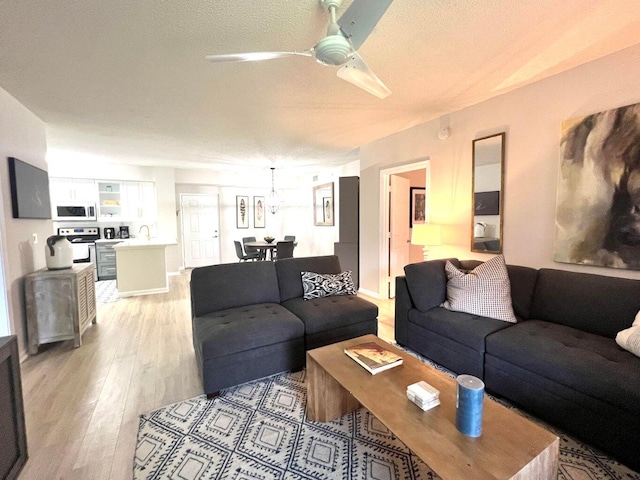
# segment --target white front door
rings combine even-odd
[[[218,195],[201,195],[181,194],[183,253],[186,269],[220,263],[219,215],[219,204]]]
[[[397,175],[391,175],[390,179],[389,226],[390,224],[389,241],[389,298],[395,298],[395,277],[404,275],[404,266],[409,263],[410,249],[410,228],[409,224],[410,214],[410,181]]]

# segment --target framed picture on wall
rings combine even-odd
[[[412,228],[414,224],[424,224],[426,220],[426,189],[423,187],[410,187],[410,227]]]
[[[249,196],[236,196],[236,208],[237,228],[241,229],[249,229]]]
[[[254,210],[254,228],[265,228],[266,224],[265,209],[265,196],[253,196]]]

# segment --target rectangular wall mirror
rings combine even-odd
[[[503,245],[503,208],[504,186],[505,132],[473,140],[472,144],[473,160],[472,187],[473,209],[471,234],[471,251],[475,252],[496,253],[501,253]]]
[[[319,226],[334,226],[334,182],[325,184],[320,185],[313,187],[314,210],[314,225]]]

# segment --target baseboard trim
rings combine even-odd
[[[359,287],[358,292],[373,298],[379,299],[381,298],[378,292],[374,292],[366,289],[360,288]]]

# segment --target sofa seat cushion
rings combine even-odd
[[[204,360],[221,357],[231,354],[289,341],[304,337],[304,326],[300,319],[279,304],[269,303],[263,303],[213,312],[193,319],[194,336],[199,342]]]
[[[451,339],[479,352],[485,352],[485,338],[490,334],[509,327],[514,324],[499,320],[446,309],[442,307],[437,307],[423,313],[416,309],[411,309],[408,314],[409,322],[444,337]]]
[[[619,347],[613,339],[589,333],[558,324],[537,320],[528,320],[488,336],[486,344],[487,353],[536,374],[587,395],[598,398],[610,404],[634,413],[640,416],[640,359]]]
[[[374,304],[354,295],[324,297],[306,300],[300,297],[285,301],[281,304],[291,311],[304,322],[306,335],[308,335],[369,321],[377,318],[378,307]]]

